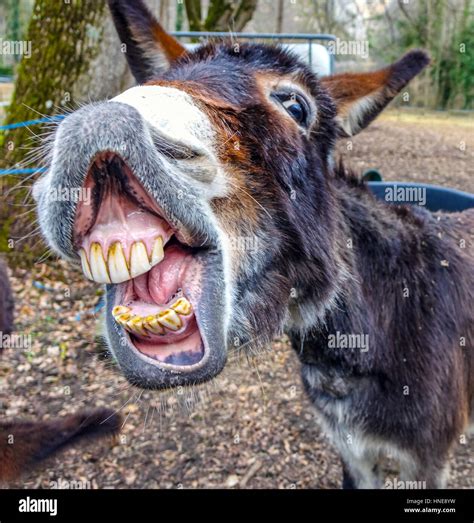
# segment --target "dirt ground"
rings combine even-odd
[[[370,168],[378,169],[385,180],[422,182],[452,187],[469,192],[474,192],[474,117],[454,117],[444,113],[426,112],[426,113],[399,111],[388,111],[355,138],[342,140],[338,145],[338,150],[347,164],[351,165],[357,173]]]
[[[279,340],[255,361],[232,362],[214,382],[194,391],[192,397],[182,391],[160,394],[132,389],[119,374],[112,362],[98,358],[96,340],[98,315],[92,311],[100,299],[97,289],[63,263],[37,264],[31,271],[13,270],[13,283],[17,298],[17,331],[24,336],[31,335],[31,348],[10,350],[0,362],[0,417],[55,417],[88,406],[113,406],[126,417],[120,439],[71,449],[12,486],[19,488],[49,488],[52,481],[81,481],[90,488],[194,488],[198,487],[269,488],[339,488],[341,478],[340,462],[329,441],[317,424],[302,390],[297,359],[285,340]],[[474,141],[472,121],[465,118],[416,117],[390,113],[354,139],[350,151],[346,140],[338,144],[347,162],[360,172],[370,167],[379,167],[385,179],[424,181],[474,192]],[[472,439],[458,446],[452,459],[449,488],[474,488],[474,443]]]

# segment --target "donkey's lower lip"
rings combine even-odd
[[[140,353],[155,361],[158,365],[162,364],[166,364],[186,371],[188,366],[197,366],[203,359],[205,355],[205,347],[196,323],[193,323],[191,328],[176,340],[171,341],[168,337],[168,343],[160,343],[138,337],[131,336],[131,342]]]

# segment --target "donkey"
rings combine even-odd
[[[34,186],[41,228],[50,246],[70,262],[81,262],[85,277],[106,285],[106,333],[108,345],[124,375],[136,386],[152,389],[194,385],[212,379],[224,368],[228,351],[258,351],[285,330],[300,360],[303,383],[321,421],[342,454],[345,487],[370,488],[382,486],[381,461],[388,452],[399,460],[402,479],[425,480],[428,487],[442,487],[449,450],[473,417],[473,247],[469,235],[474,226],[474,212],[434,215],[424,209],[376,201],[367,187],[332,158],[336,138],[351,136],[365,128],[429,61],[424,51],[413,50],[387,68],[364,74],[340,74],[320,79],[293,55],[279,47],[221,41],[207,43],[190,52],[163,30],[142,1],[108,0],[132,72],[138,84],[109,101],[87,105],[63,119],[53,136],[49,156],[50,168]],[[58,202],[55,193],[79,188],[90,191],[91,199]],[[369,342],[358,348],[339,341],[345,337],[364,336]]]
[[[0,422],[0,485],[17,479],[24,473],[53,454],[84,439],[92,439],[98,437],[115,434],[119,431],[121,423],[121,416],[108,409],[90,409],[85,411],[54,420],[29,422],[17,420]],[[0,258],[0,341],[0,355],[3,348],[3,339],[13,331],[13,297],[5,266]]]

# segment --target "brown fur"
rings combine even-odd
[[[338,110],[342,109],[342,107],[383,88],[386,84],[390,71],[388,68],[383,70],[367,73],[344,73],[326,77],[322,79],[322,84],[330,93],[338,105]]]
[[[9,482],[17,479],[28,470],[55,453],[84,439],[91,439],[116,434],[120,430],[121,422],[120,416],[109,409],[97,409],[86,411],[50,421],[32,422],[20,421],[4,422],[0,423],[0,482]]]
[[[152,30],[154,39],[157,41],[164,51],[167,57],[170,61],[174,61],[186,53],[186,49],[175,39],[168,34],[157,21]]]

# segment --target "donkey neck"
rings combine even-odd
[[[420,350],[424,351],[425,357],[439,346],[458,346],[461,339],[470,340],[474,336],[472,308],[464,306],[474,302],[472,251],[473,247],[469,235],[474,226],[474,212],[437,215],[417,206],[395,206],[375,199],[367,187],[353,179],[335,176],[331,185],[335,195],[337,224],[334,248],[341,267],[336,271],[332,300],[320,305],[311,323],[304,328],[295,324],[289,331],[293,346],[305,364],[337,368],[344,374],[369,372],[375,362],[390,361],[395,353],[400,360],[416,361]],[[349,350],[332,342],[341,335],[347,339],[354,335],[370,341],[370,351]]]
[[[426,230],[436,229],[436,218],[426,210],[415,206],[391,206],[376,199],[365,184],[345,173],[340,169],[330,181],[330,190],[334,208],[329,229],[332,239],[332,262],[328,279],[329,283],[324,289],[318,287],[318,281],[306,282],[306,288],[313,288],[314,292],[309,292],[298,297],[294,304],[289,306],[292,319],[290,331],[296,330],[304,334],[318,329],[327,324],[329,318],[343,310],[349,313],[351,328],[363,328],[362,311],[358,308],[377,307],[376,301],[383,296],[368,296],[366,291],[372,287],[376,293],[382,290],[381,278],[391,278],[396,273],[400,282],[408,282],[413,276],[409,264],[416,263],[419,267],[424,268],[421,244]],[[302,265],[317,265],[318,262],[303,260]],[[314,266],[312,274],[317,274],[322,268]],[[299,273],[308,274],[308,266],[305,271],[300,267]],[[299,283],[297,287],[304,287],[305,283]]]

